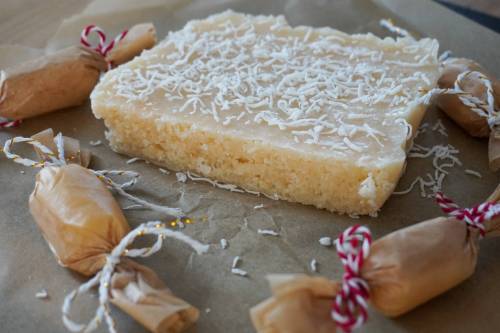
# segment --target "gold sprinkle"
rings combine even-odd
[[[154,226],[158,229],[162,227],[162,224],[159,223]]]
[[[187,224],[191,224],[192,222],[193,221],[189,218],[186,218],[184,222]]]
[[[173,228],[174,227],[177,225],[177,222],[175,221],[171,221],[170,224]]]
[[[144,231],[142,230],[140,230],[137,235],[139,236],[143,236],[144,235]]]

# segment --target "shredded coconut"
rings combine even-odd
[[[360,184],[359,190],[358,192],[361,197],[368,199],[374,199],[376,196],[376,186],[371,173],[370,173],[366,179]]]
[[[273,230],[267,229],[258,229],[258,233],[262,235],[275,236],[279,236],[279,233]]]
[[[434,168],[434,173],[427,173],[423,176],[416,177],[407,189],[399,191],[393,192],[394,195],[403,195],[409,193],[418,185],[420,191],[420,195],[425,198],[433,198],[436,192],[442,191],[443,182],[449,173],[450,169],[456,166],[460,166],[463,164],[458,157],[459,150],[450,144],[446,145],[435,145],[431,147],[427,147],[414,143],[408,155],[409,158],[422,158],[420,159],[432,158],[432,164]],[[435,125],[431,128],[438,130],[443,129]]]
[[[466,169],[464,172],[469,175],[470,175],[474,176],[478,178],[482,178],[482,174],[477,171],[469,169]]]
[[[385,28],[391,32],[403,37],[408,37],[412,38],[412,35],[406,30],[402,28],[395,25],[394,24],[391,19],[381,19],[379,22],[380,25]]]
[[[333,242],[332,238],[330,237],[322,237],[319,239],[319,243],[324,246],[328,247],[332,246]]]
[[[232,268],[231,271],[232,274],[239,275],[244,277],[248,276],[248,273],[245,271],[241,269],[237,268]]]
[[[180,172],[176,172],[176,175],[175,173],[177,180],[178,181],[184,183],[187,181],[187,177],[186,173]]]
[[[162,174],[166,174],[167,175],[171,173],[167,170],[162,168],[158,168],[158,169]]]
[[[144,208],[144,206],[139,204],[133,204],[126,206],[121,209],[125,210],[131,210]]]
[[[437,131],[442,135],[447,137],[448,135],[446,127],[445,127],[440,119],[436,122],[436,124],[432,127],[432,131]]]
[[[128,103],[149,102],[149,98],[159,93],[179,105],[171,109],[171,113],[199,114],[225,126],[232,126],[235,122],[243,124],[261,124],[284,131],[292,131],[290,139],[294,142],[328,148],[333,153],[343,156],[349,151],[356,154],[383,147],[392,141],[385,133],[389,132],[408,104],[421,96],[420,87],[430,87],[431,81],[423,68],[438,65],[433,53],[437,51],[437,42],[406,40],[398,45],[400,61],[392,60],[393,52],[390,47],[383,50],[375,36],[351,36],[332,30],[327,34],[314,34],[309,28],[301,38],[281,34],[279,29],[291,29],[283,17],[241,15],[232,21],[230,11],[206,19],[212,23],[208,31],[201,30],[196,21],[190,22],[180,31],[170,32],[165,40],[155,47],[154,51],[145,52],[142,57],[147,63],[140,69],[123,68],[110,73],[117,95],[123,97]],[[282,22],[269,32],[261,32],[262,28],[275,21]],[[384,125],[380,124],[380,109],[388,120]],[[164,50],[166,55],[163,60],[157,61]],[[397,29],[399,33],[410,35],[403,29]],[[365,37],[375,42],[366,42]],[[231,113],[235,108],[241,111]]]
[[[91,141],[88,143],[92,146],[98,146],[102,144],[102,141],[101,140],[97,140],[95,141]]]
[[[131,164],[136,162],[142,159],[139,159],[141,158],[135,157],[133,158],[132,158],[126,161],[126,164]]]
[[[235,256],[237,257],[233,257],[235,258],[233,259],[231,267],[232,269],[237,268],[241,261],[240,257],[239,256]]]
[[[39,299],[48,299],[49,297],[48,293],[46,289],[43,289],[41,290],[35,294],[35,297]]]
[[[223,238],[220,240],[220,244],[222,249],[226,249],[229,245],[228,241],[225,239]]]

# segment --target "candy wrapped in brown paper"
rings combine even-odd
[[[495,171],[500,168],[500,124],[489,119],[473,111],[472,107],[460,100],[459,94],[443,94],[438,96],[437,101],[437,106],[468,133],[472,136],[482,138],[490,137],[489,144],[489,154],[490,168]],[[490,81],[493,92],[494,104],[493,106],[495,110],[500,110],[500,81],[498,80],[475,61],[463,58],[451,58],[443,62],[443,72],[438,82],[438,86],[443,89],[453,89],[459,75],[466,72],[471,72],[461,80],[461,89],[466,93],[477,99],[482,105],[487,105],[487,100],[486,87],[480,76],[482,75]]]
[[[474,273],[479,249],[480,231],[452,217],[438,217],[394,232],[374,242],[371,247],[370,253],[363,265],[360,276],[368,284],[370,294],[369,299],[372,306],[384,315],[392,317],[401,315],[459,284]],[[270,277],[271,287],[274,296],[251,309],[252,322],[259,333],[267,333],[296,332],[289,327],[301,327],[300,332],[323,332],[319,329],[327,328],[334,332],[334,322],[331,317],[331,305],[336,293],[340,288],[337,282],[322,278],[316,278],[298,275],[291,275],[277,279],[275,275]],[[495,237],[500,235],[500,217],[484,221],[485,237]],[[487,202],[498,202],[500,198],[500,185],[488,199]]]
[[[22,119],[32,117],[56,110],[81,105],[86,102],[91,91],[99,80],[100,72],[106,70],[107,64],[102,56],[91,50],[80,47],[71,47],[52,53],[1,71],[3,78],[0,78],[0,116],[12,119]]]
[[[49,129],[32,136],[52,149],[53,154],[37,150],[43,161],[55,156],[61,156],[58,147],[62,146],[68,149],[64,151],[66,160],[69,164],[44,166],[36,176],[35,187],[29,199],[30,212],[41,230],[50,248],[58,260],[59,264],[86,276],[91,276],[99,272],[107,262],[109,255],[122,239],[129,234],[130,228],[118,204],[104,182],[93,171],[82,166],[81,162],[88,165],[90,155],[80,150],[77,140],[67,139],[57,145],[54,141],[53,132]],[[153,271],[126,258],[117,265],[110,284],[110,301],[153,332],[180,332],[197,320],[200,312],[185,301],[174,296]]]
[[[79,140],[69,137],[63,136],[63,141],[64,147],[63,147],[65,154],[65,159],[67,163],[72,163],[80,165],[86,168],[89,166],[91,158],[91,153],[88,149],[81,149]],[[54,152],[58,151],[54,141],[54,134],[53,129],[49,128],[32,136],[31,138],[39,142]],[[36,147],[34,147],[36,153],[40,160],[47,161],[49,160],[49,156]]]
[[[152,23],[144,23],[133,26],[126,35],[109,53],[105,58],[97,52],[86,47],[76,46],[60,50],[0,71],[0,116],[11,119],[19,120],[66,108],[79,106],[85,103],[100,77],[100,73],[108,69],[108,62],[115,66],[129,61],[144,50],[153,47],[156,42],[156,32]]]

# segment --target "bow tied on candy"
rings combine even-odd
[[[159,221],[145,223],[131,230],[120,207],[112,195],[110,189],[143,206],[166,215],[179,217],[184,215],[180,209],[156,205],[129,194],[126,189],[136,183],[139,175],[135,172],[116,170],[92,170],[86,168],[90,161],[90,152],[80,148],[78,140],[56,135],[49,129],[30,138],[16,137],[5,142],[4,151],[6,157],[22,165],[41,169],[36,178],[35,187],[29,199],[30,211],[56,258],[61,265],[91,278],[69,294],[65,299],[62,310],[64,325],[73,332],[92,332],[104,321],[112,333],[116,332],[116,326],[111,316],[109,303],[113,303],[154,333],[180,332],[197,320],[200,312],[188,303],[174,295],[152,270],[133,261],[129,258],[148,257],[159,251],[167,238],[173,238],[186,243],[199,254],[206,252],[208,247],[180,232],[169,229],[165,224]],[[98,287],[98,305],[94,315],[87,324],[76,323],[70,318],[72,305],[79,295],[90,291],[94,287]],[[12,150],[15,143],[25,143],[33,146],[40,160],[36,161],[16,154]],[[146,235],[157,237],[152,246],[141,248],[130,248],[136,239]],[[111,179],[112,175],[130,177],[126,182],[118,183]]]
[[[367,319],[367,300],[369,296],[369,288],[367,283],[362,279],[360,274],[364,261],[369,256],[371,241],[371,233],[367,227],[356,225],[347,229],[341,234],[336,243],[337,254],[341,260],[345,271],[342,280],[342,286],[340,291],[336,296],[332,306],[332,316],[338,327],[342,328],[345,332],[349,332],[360,327]]]
[[[155,29],[152,23],[141,23],[133,26],[129,29],[124,30],[108,43],[108,38],[103,29],[93,24],[87,26],[81,31],[80,42],[81,45],[94,51],[101,55],[108,62],[108,69],[127,62],[139,54],[145,49],[148,49],[154,46],[156,42],[156,34]],[[94,46],[89,39],[90,35],[94,33],[98,36],[98,43]]]
[[[479,204],[471,208],[460,208],[454,201],[447,197],[443,193],[439,192],[436,195],[436,200],[442,211],[450,216],[455,218],[458,220],[463,221],[468,225],[479,230],[481,237],[485,237],[485,229],[484,222],[492,219],[500,215],[500,204],[492,202],[487,202]]]
[[[268,277],[273,295],[251,309],[252,322],[259,333],[269,333],[333,332],[339,329],[348,332],[358,328],[367,320],[368,297],[371,306],[383,315],[394,317],[404,314],[461,283],[474,273],[479,253],[479,240],[482,235],[489,238],[500,236],[500,184],[485,202],[471,208],[461,208],[441,193],[436,194],[438,202],[448,216],[438,217],[417,223],[395,231],[373,242],[369,230],[365,227],[356,225],[345,230],[337,239],[336,248],[344,270],[343,278],[339,281],[317,277],[295,274]],[[471,233],[471,227],[480,231]]]
[[[128,30],[123,31],[110,42],[106,45],[106,35],[102,29],[95,25],[88,25],[83,29],[81,34],[80,43],[85,46],[91,48],[100,54],[104,57],[106,57],[108,53],[113,49],[115,45],[119,43],[127,34]],[[97,34],[99,39],[99,43],[93,48],[91,44],[88,39],[89,35],[94,32]]]

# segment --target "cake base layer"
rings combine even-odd
[[[164,123],[125,114],[116,109],[106,109],[100,108],[100,112],[108,115],[105,119],[106,126],[111,129],[107,134],[111,148],[117,152],[146,159],[158,165],[177,171],[191,171],[209,178],[237,185],[248,190],[257,191],[274,198],[307,204],[341,213],[356,214],[375,214],[393,191],[401,175],[404,165],[404,159],[379,169],[359,166],[348,162],[303,155],[291,150],[279,149],[263,142],[248,141],[237,137],[222,136],[212,132],[193,129],[190,124]]]

